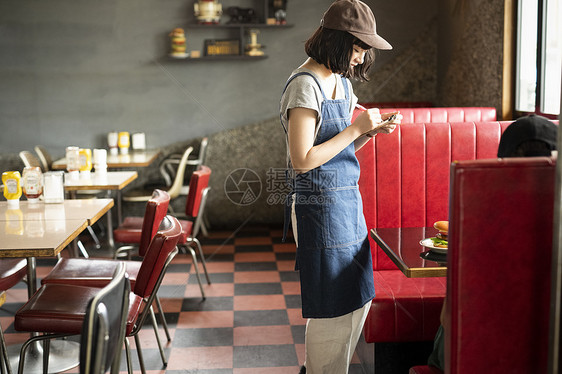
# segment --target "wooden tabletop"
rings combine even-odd
[[[64,189],[68,191],[87,190],[97,189],[95,190],[121,190],[138,177],[138,173],[135,171],[108,171],[104,173],[99,173],[93,172],[87,177],[81,175],[74,179],[70,177],[68,173],[65,173]]]
[[[6,201],[0,202],[0,223],[6,221],[34,221],[45,220],[49,221],[54,220],[72,220],[79,219],[86,220],[90,226],[105,214],[110,209],[114,206],[114,199],[104,198],[102,199],[79,199],[73,200],[67,199],[62,202],[64,203],[46,204],[42,202],[32,203],[26,200],[20,201],[18,209],[9,209]]]
[[[61,219],[59,220],[50,220],[8,221],[0,222],[0,257],[31,257],[54,256],[58,254],[88,226],[87,220],[79,219]]]
[[[139,167],[146,167],[156,160],[156,159],[162,152],[157,149],[156,150],[136,151],[132,151],[128,154],[124,154],[112,155],[108,153],[107,158],[107,167],[110,168]],[[64,157],[53,162],[51,166],[53,170],[66,170],[66,160]]]
[[[371,236],[380,247],[405,275],[410,278],[425,277],[441,277],[446,276],[447,269],[444,263],[440,263],[426,260],[421,258],[420,254],[429,250],[420,244],[420,241],[426,238],[435,236],[437,230],[432,227],[411,227],[409,228],[379,228],[371,230]]]

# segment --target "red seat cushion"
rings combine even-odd
[[[189,236],[191,235],[193,227],[193,222],[188,220],[179,220],[180,223],[182,228],[182,231],[178,244],[184,244],[186,243]]]
[[[408,278],[399,270],[385,270],[381,271],[374,271],[374,278],[376,295],[373,300],[369,314],[364,326],[364,334],[366,342],[390,342],[423,341],[432,340],[440,324],[439,318],[446,290],[446,278]]]
[[[131,285],[131,289],[134,289],[137,275],[142,264],[142,261],[119,261],[108,259],[61,258],[47,276],[42,279],[42,284],[52,283],[65,284],[71,284],[92,287],[104,287],[112,280],[113,274],[119,262],[125,263],[126,267],[126,272],[129,277]]]
[[[144,217],[126,217],[121,225],[113,231],[115,242],[134,244],[139,244],[141,240],[141,235]]]
[[[3,259],[0,259],[0,291],[4,291],[9,289],[23,279],[27,272],[27,261],[24,259],[14,259],[7,258]]]
[[[59,284],[48,284],[41,287],[25,305],[16,312],[14,326],[17,331],[39,332],[73,334],[80,334],[88,302],[93,297],[99,292],[98,288]]]
[[[126,330],[126,336],[130,335],[134,327],[138,317],[141,311],[141,307],[143,303],[141,297],[131,292],[129,298],[129,312],[127,317]]]

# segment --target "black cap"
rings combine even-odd
[[[501,137],[498,149],[498,157],[509,157],[513,155],[516,150],[523,142],[531,140],[541,141],[547,144],[551,150],[557,150],[557,140],[558,126],[544,117],[532,114],[518,119],[506,128]]]

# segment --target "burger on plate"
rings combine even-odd
[[[447,248],[448,246],[448,221],[438,221],[434,223],[434,228],[438,230],[438,232],[434,238],[431,238],[432,242],[435,247],[443,248]]]

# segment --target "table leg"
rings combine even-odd
[[[114,248],[115,246],[113,234],[113,230],[112,225],[113,225],[112,220],[112,214],[111,209],[109,209],[106,214],[107,218],[107,235],[108,243],[111,248]]]
[[[122,195],[120,190],[116,190],[116,194],[117,210],[117,225],[120,225],[122,222]]]

